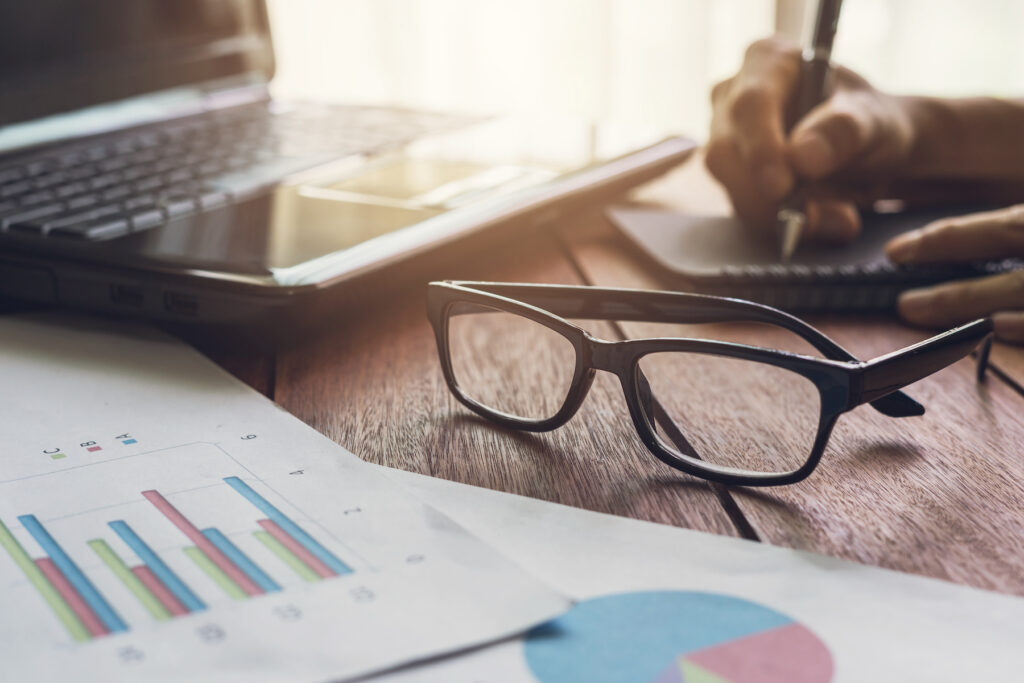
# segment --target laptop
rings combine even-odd
[[[694,149],[691,140],[671,138],[597,156],[592,131],[560,132],[552,121],[530,130],[513,122],[397,108],[277,101],[268,93],[275,62],[266,8],[262,0],[108,0],[100,4],[64,0],[35,0],[8,8],[0,34],[0,297],[157,319],[207,323],[258,323],[304,307],[325,310],[358,279],[483,232],[554,222],[576,207],[610,198],[673,167]]]

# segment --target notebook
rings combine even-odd
[[[864,311],[893,309],[901,291],[955,279],[978,277],[1024,267],[1020,259],[965,264],[898,266],[887,261],[883,247],[890,238],[941,217],[978,211],[981,207],[959,207],[955,209],[866,214],[863,231],[855,242],[845,246],[802,244],[789,265],[779,264],[777,241],[755,237],[737,218],[726,216],[699,216],[648,208],[614,207],[607,213],[613,224],[636,246],[645,259],[661,273],[671,285],[683,290],[746,299],[793,311]]]

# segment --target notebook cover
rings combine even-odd
[[[753,234],[735,218],[724,216],[699,216],[648,208],[614,207],[607,212],[613,224],[669,277],[670,282],[681,289],[753,300],[791,310],[890,310],[903,290],[946,280],[986,275],[1022,266],[1018,260],[969,264],[904,267],[891,265],[884,255],[884,244],[894,236],[944,216],[955,215],[981,209],[940,210],[866,215],[864,229],[856,242],[844,246],[802,244],[789,265],[779,264],[778,241]]]

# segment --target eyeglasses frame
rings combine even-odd
[[[903,349],[862,362],[814,327],[781,310],[744,300],[690,293],[564,285],[548,285],[470,281],[439,281],[428,284],[427,313],[434,331],[444,377],[452,394],[471,411],[507,428],[541,433],[561,427],[575,415],[585,399],[598,369],[610,372],[619,379],[635,429],[649,451],[667,465],[688,474],[722,484],[749,486],[778,486],[799,482],[816,470],[839,415],[865,403],[891,418],[923,415],[925,407],[899,390],[968,355],[979,344],[977,380],[984,378],[993,335],[992,321],[984,317]],[[680,352],[720,356],[764,363],[798,373],[815,384],[821,398],[818,428],[810,455],[799,469],[781,473],[742,471],[701,460],[698,454],[677,455],[663,444],[652,421],[653,403],[646,409],[642,403],[653,400],[638,363],[644,356],[662,352]],[[498,411],[476,401],[461,389],[452,367],[448,331],[452,308],[457,303],[474,304],[518,315],[553,330],[572,343],[577,359],[568,393],[558,411],[549,418],[528,419]],[[790,330],[814,346],[825,358],[712,339],[666,337],[610,341],[597,338],[565,318],[690,324],[716,322],[760,322]]]

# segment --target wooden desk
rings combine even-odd
[[[380,302],[371,302],[342,328],[323,335],[300,347],[271,355],[201,345],[216,361],[314,427],[368,461],[600,511],[803,549],[1024,596],[1024,363],[1023,349],[1001,346],[993,353],[996,375],[980,388],[973,379],[973,361],[968,358],[907,390],[928,408],[924,417],[892,420],[864,406],[842,417],[818,470],[805,482],[776,489],[728,489],[692,479],[659,463],[641,444],[628,417],[619,385],[610,377],[599,376],[581,412],[562,430],[540,435],[502,431],[473,416],[450,396],[440,372],[434,340],[424,312],[424,288],[420,284]],[[444,277],[658,288],[664,285],[643,268],[597,210],[551,232],[511,243],[451,269]],[[811,320],[861,358],[873,357],[928,336],[885,317],[830,316]],[[725,199],[694,162],[640,192],[644,198],[693,209],[722,210]],[[773,338],[724,325],[705,325],[688,330],[678,325],[670,334],[721,337],[772,346]],[[610,339],[651,334],[652,325],[591,326]]]

